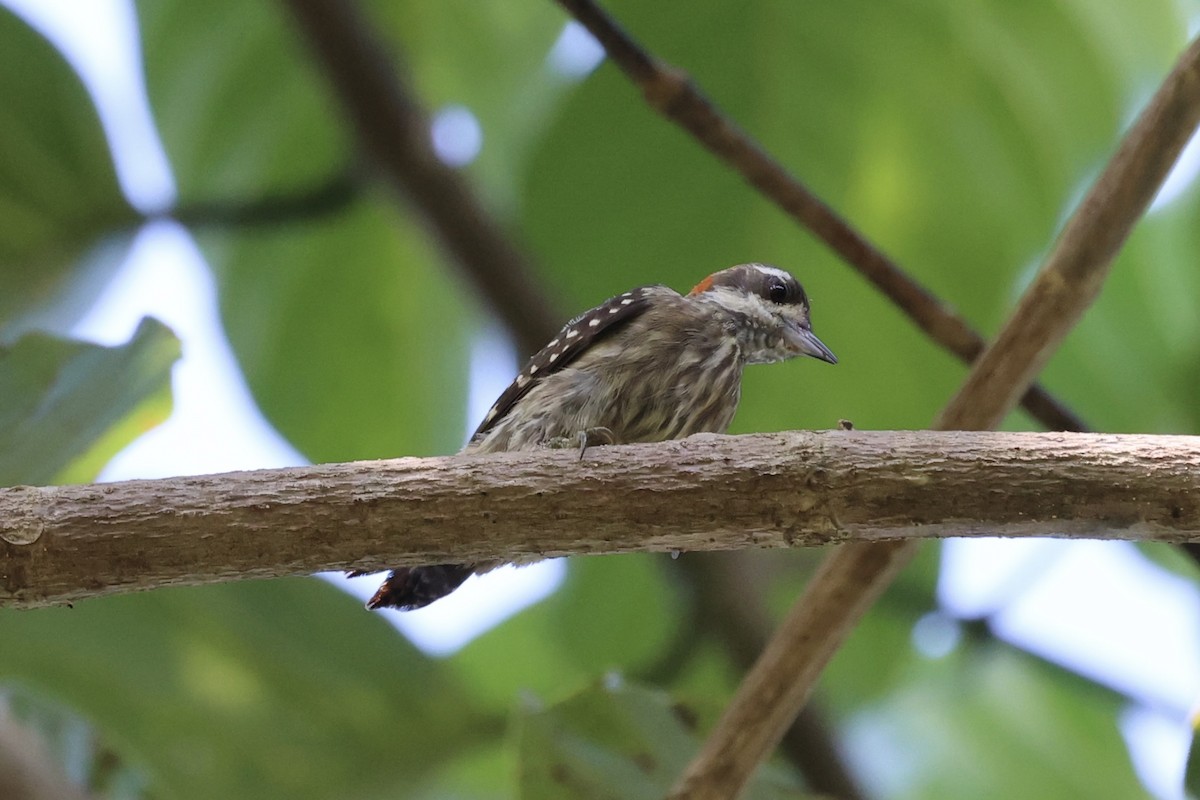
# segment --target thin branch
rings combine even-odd
[[[962,388],[938,418],[938,427],[974,430],[998,426],[1058,344],[1095,298],[1116,254],[1200,121],[1200,43],[1199,39],[1189,47],[1126,136],[1120,148],[1066,226],[1052,254],[991,347],[977,361]],[[915,553],[916,542],[852,543],[833,550],[739,689],[703,747],[671,792],[671,798],[735,798],[809,696],[821,671],[865,611]]]
[[[291,12],[353,127],[362,151],[387,183],[418,210],[441,245],[512,332],[521,351],[535,353],[562,323],[530,264],[473,193],[463,174],[439,161],[431,146],[428,118],[399,75],[397,66],[366,20],[359,5],[351,0],[282,0],[285,7]]]
[[[1200,540],[1200,439],[1193,437],[1077,434],[826,431],[733,436],[702,435],[667,443],[594,448],[582,462],[575,452],[540,452],[393,460],[94,485],[0,489],[0,605],[39,605],[122,591],[329,570],[437,563],[522,562],[555,556],[643,551],[657,552],[807,546],[833,542],[971,535],[1106,537],[1167,541]],[[840,586],[812,605],[837,620],[866,583]],[[876,548],[858,547],[874,565]]]
[[[669,684],[679,676],[704,643],[713,642],[719,645],[735,666],[742,671],[748,670],[769,639],[774,623],[762,601],[764,586],[762,570],[755,567],[753,553],[746,551],[729,551],[718,553],[689,553],[686,558],[660,556],[660,560],[679,582],[686,605],[679,615],[671,640],[664,652],[650,665],[632,672],[630,677],[655,685]],[[832,800],[862,800],[864,796],[843,756],[827,715],[816,697],[800,713],[783,737],[780,748],[782,754],[798,772],[809,791]]]
[[[244,228],[272,226],[305,221],[338,213],[348,208],[362,193],[363,179],[352,170],[344,170],[313,186],[287,192],[281,192],[246,200],[213,200],[188,203],[151,215],[155,217],[168,217],[193,227]]]
[[[610,60],[640,87],[649,104],[686,131],[872,283],[934,341],[969,364],[984,351],[985,341],[963,318],[903,270],[898,265],[789,172],[707,98],[686,73],[651,56],[592,0],[556,0],[603,45]],[[1034,385],[1026,392],[1021,404],[1050,430],[1087,431],[1087,424],[1042,388]]]

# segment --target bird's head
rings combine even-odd
[[[800,356],[810,356],[835,365],[838,359],[811,330],[809,300],[802,286],[791,274],[772,266],[752,263],[736,266],[714,273],[692,289],[688,297],[718,306],[730,319],[733,333],[739,340],[747,363],[768,363]]]

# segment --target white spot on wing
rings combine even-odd
[[[598,318],[594,318],[588,322],[589,327],[596,327],[600,324],[600,320]]]
[[[560,354],[560,353],[556,352],[552,353],[549,357],[549,362],[552,363],[556,361]]]
[[[516,379],[515,384],[520,388],[524,388],[529,381],[529,377],[524,374],[520,374]]]
[[[620,310],[620,308],[614,307],[615,308],[610,308],[608,312],[610,315],[618,313]]]
[[[557,346],[559,343],[559,339],[555,338],[548,343],[546,347],[551,348]]]
[[[625,299],[621,301],[621,305],[625,306],[630,304],[634,301],[631,299]]]
[[[571,339],[576,337],[580,334],[577,330],[573,329],[566,333],[566,338]]]
[[[531,364],[528,371],[531,376],[537,372],[539,367],[535,364]]]

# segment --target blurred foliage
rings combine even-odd
[[[364,613],[359,603],[323,581],[287,578],[269,583],[253,581],[98,599],[70,607],[0,614],[0,677],[58,697],[110,734],[124,757],[145,769],[164,796],[186,798],[273,796],[324,798],[378,793],[382,796],[499,731],[502,718],[478,712],[462,685],[391,630],[381,617]]]
[[[110,348],[66,340],[40,333],[27,334],[10,347],[0,348],[0,486],[92,481],[103,465],[125,445],[166,418],[170,410],[169,383],[171,366],[179,355],[179,343],[168,328],[148,318],[142,322],[127,345]]]
[[[1124,705],[1123,699],[1001,644],[991,641],[964,646],[948,658],[925,663],[878,703],[851,716],[846,731],[860,773],[878,796],[926,799],[996,796],[998,786],[1003,796],[1030,798],[1097,797],[1134,798],[1147,796],[1131,770],[1121,736],[1112,721]]]
[[[8,712],[0,718],[0,730],[7,724],[17,724],[29,735],[34,736],[45,745],[44,749],[56,763],[65,766],[63,777],[74,783],[110,800],[132,800],[146,796],[149,785],[146,773],[131,764],[91,725],[81,717],[78,710],[20,684],[9,684],[0,691],[0,701]]]
[[[0,344],[47,318],[66,322],[86,308],[120,261],[125,249],[125,229],[136,224],[139,218],[122,195],[96,111],[77,76],[52,46],[4,7],[0,8],[0,96],[3,110],[0,123]],[[118,252],[105,259],[87,259],[83,256],[103,242],[121,242]]]
[[[681,698],[705,728],[734,687],[737,669],[681,572],[647,556],[577,560],[562,590],[441,660],[426,657],[334,588],[315,580],[252,582],[97,599],[68,608],[0,612],[0,674],[7,705],[53,740],[68,772],[81,781],[115,758],[120,781],[96,787],[108,797],[560,797],[566,775],[581,797],[659,793],[697,739],[670,711]],[[985,333],[996,329],[1084,186],[1184,41],[1184,7],[1173,0],[903,0],[894,3],[694,2],[685,6],[612,0],[605,5],[654,52],[691,72],[707,93],[797,175]],[[463,440],[469,346],[485,315],[405,200],[378,186],[280,4],[137,2],[150,102],[178,184],[177,217],[190,221],[217,280],[223,324],[263,414],[314,461],[453,452]],[[607,64],[582,81],[553,72],[545,60],[565,18],[546,0],[372,3],[370,16],[429,111],[464,105],[480,120],[484,146],[468,171],[493,210],[531,250],[566,316],[637,284],[663,282],[683,290],[720,266],[761,259],[795,270],[814,297],[815,327],[842,360],[836,369],[810,362],[749,369],[736,431],[829,426],[846,417],[862,428],[924,427],[965,373],[862,281],[674,127],[656,117],[617,70]],[[89,479],[115,448],[166,414],[165,380],[178,346],[161,326],[147,322],[127,345],[112,350],[25,333],[36,326],[62,334],[118,263],[139,216],[121,195],[95,110],[70,67],[36,32],[0,9],[0,343],[0,484]],[[1115,730],[1119,698],[995,642],[970,642],[937,661],[914,650],[911,627],[934,606],[937,552],[928,547],[851,636],[821,685],[848,760],[875,797],[1031,796],[1135,797],[1141,792]],[[1200,426],[1199,193],[1193,188],[1151,214],[1127,246],[1101,299],[1046,371],[1045,383],[1100,430],[1195,431]],[[743,588],[781,614],[808,578],[815,553],[764,554]],[[349,196],[269,224],[235,209],[318,189],[350,177]],[[596,684],[613,671],[655,682],[656,690]],[[218,225],[204,208],[233,209]]]
[[[1192,721],[1193,741],[1189,752],[1185,771],[1184,788],[1188,799],[1193,800],[1200,797],[1200,754],[1196,737],[1195,737],[1198,719],[1194,716]]]
[[[692,729],[692,711],[685,706],[677,705],[666,694],[625,684],[615,679],[596,685],[546,710],[529,704],[518,722],[518,745],[521,755],[520,796],[532,800],[649,800],[664,797],[701,743]],[[808,797],[779,776],[764,770],[745,792],[746,800]]]

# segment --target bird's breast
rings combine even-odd
[[[734,342],[723,342],[713,347],[682,347],[672,354],[660,353],[654,364],[636,365],[626,379],[612,382],[597,409],[608,421],[618,440],[624,442],[653,442],[681,438],[700,432],[725,432],[732,420],[739,400],[742,365]]]

